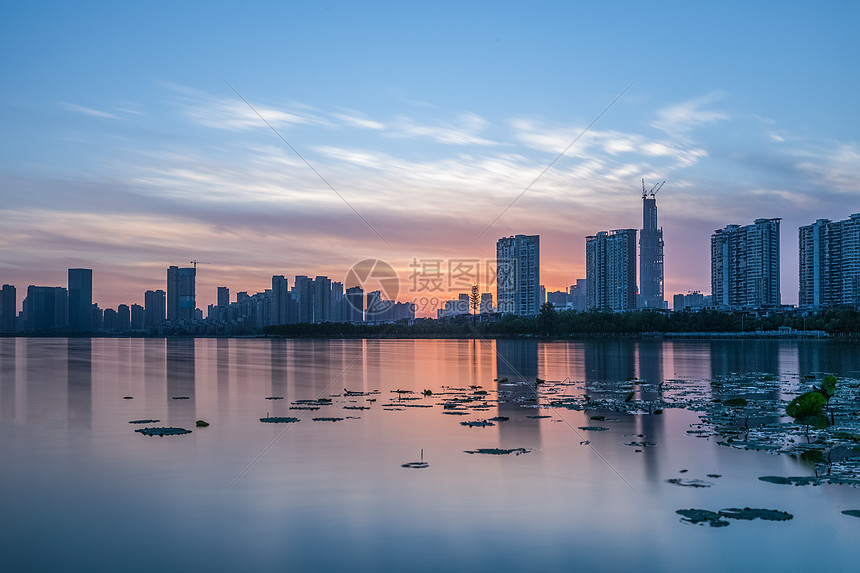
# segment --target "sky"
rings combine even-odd
[[[215,302],[217,285],[252,293],[269,288],[272,275],[325,275],[342,282],[352,264],[368,258],[385,260],[401,274],[400,300],[457,298],[446,270],[459,261],[492,261],[497,238],[521,233],[541,235],[541,282],[550,290],[563,290],[585,274],[585,237],[603,230],[641,227],[641,185],[666,182],[658,195],[659,223],[665,234],[665,297],[694,290],[710,292],[710,234],[725,226],[781,216],[781,287],[783,303],[797,303],[797,228],[821,218],[840,220],[860,211],[859,36],[860,4],[853,2],[434,2],[352,2],[14,3],[5,7],[0,29],[0,280],[18,286],[19,307],[27,285],[66,286],[68,267],[94,270],[94,299],[104,308],[143,302],[143,291],[166,287],[166,267],[200,260],[197,284],[198,308]],[[416,278],[436,271],[443,270],[443,288],[428,293]]]

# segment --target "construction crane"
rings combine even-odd
[[[656,195],[665,183],[665,180],[658,184],[656,184],[649,190],[651,191],[646,191],[645,183],[643,178],[642,180],[642,187],[643,195],[642,193],[643,198],[649,195],[653,197]]]
[[[195,260],[188,261],[193,264],[195,271],[196,271],[198,263],[199,264],[212,264],[211,262],[207,262],[201,261],[195,259]]]

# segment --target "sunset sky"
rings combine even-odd
[[[166,267],[199,259],[198,307],[215,302],[216,285],[253,293],[269,287],[271,275],[322,274],[342,281],[352,263],[369,257],[385,259],[401,272],[405,292],[412,260],[493,259],[497,238],[518,233],[541,235],[542,279],[548,290],[563,289],[585,274],[585,237],[601,230],[641,227],[641,178],[650,185],[667,180],[657,199],[665,243],[666,297],[691,290],[710,291],[709,236],[716,228],[782,216],[782,302],[797,303],[797,227],[822,218],[843,219],[860,210],[860,47],[858,2],[696,2],[385,2],[181,3],[16,3],[7,5],[0,21],[0,282],[17,285],[19,305],[28,284],[66,286],[67,267],[94,269],[94,298],[103,307],[142,302],[145,289],[165,288]],[[342,201],[227,85],[227,81],[344,197]],[[511,203],[623,91],[622,97],[511,207]]]

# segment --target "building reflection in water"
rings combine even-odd
[[[499,399],[498,408],[498,416],[508,417],[509,421],[498,423],[500,444],[501,448],[536,447],[540,445],[540,419],[533,417],[548,413],[535,407],[539,402],[535,383],[538,376],[538,342],[530,340],[495,340],[496,360],[496,377],[500,380],[507,378],[508,383],[498,382],[497,387]]]
[[[216,346],[216,378],[218,409],[220,414],[224,416],[228,413],[229,409],[230,375],[230,349],[231,339],[225,338],[217,338],[215,342]]]
[[[16,403],[17,394],[16,390],[17,380],[16,354],[17,352],[17,339],[13,337],[2,337],[0,340],[0,420],[9,421],[15,419]]]
[[[92,424],[92,340],[88,338],[70,338],[66,340],[67,346],[67,389],[68,421],[69,427],[77,429],[90,429]]]
[[[195,419],[195,340],[191,338],[167,338],[166,343],[166,371],[168,416],[170,423],[176,425],[193,424]]]

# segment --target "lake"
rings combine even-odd
[[[832,341],[645,341],[126,339],[0,338],[0,485],[2,492],[0,563],[1,570],[362,570],[724,571],[729,569],[856,571],[860,520],[840,512],[860,508],[860,489],[845,485],[789,486],[759,481],[758,476],[813,476],[813,466],[799,458],[717,445],[716,437],[693,433],[702,413],[670,404],[688,393],[711,397],[713,379],[744,373],[769,374],[779,383],[770,398],[783,399],[828,371],[851,383],[860,377],[860,347]],[[683,522],[676,509],[771,508],[793,514],[791,521],[736,520],[720,528]],[[560,399],[593,399],[629,388],[639,412],[600,412],[554,407]],[[182,427],[191,434],[158,437],[134,431],[147,427]],[[710,487],[682,487],[668,479],[699,480]],[[262,423],[261,418],[298,418],[292,423]],[[663,400],[668,404],[660,415],[647,412]]]

